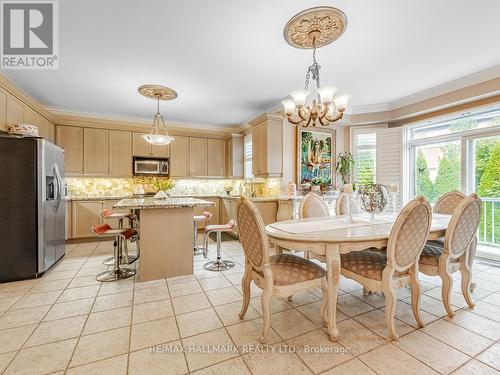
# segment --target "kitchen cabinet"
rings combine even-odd
[[[50,142],[54,142],[54,125],[48,120],[44,117],[38,114],[37,113],[38,120],[37,118],[37,123],[39,130],[39,135],[45,139]]]
[[[238,199],[226,198],[222,198],[221,208],[220,213],[221,211],[221,219],[220,217],[221,224],[225,224],[232,219],[236,221],[237,211]],[[236,225],[230,233],[236,236],[238,235],[237,227]]]
[[[189,146],[190,154],[189,158],[190,162],[189,175],[193,177],[206,177],[208,174],[208,162],[207,158],[208,148],[208,140],[204,138],[189,138]]]
[[[189,169],[190,165],[189,161],[190,155],[189,138],[187,137],[176,136],[174,141],[171,143],[170,154],[170,177],[184,177],[189,176]]]
[[[211,219],[205,222],[205,221],[198,222],[198,229],[201,229],[205,227],[205,223],[208,225],[219,224],[220,199],[218,198],[210,198],[200,197],[200,199],[201,199],[213,202],[216,204],[214,206],[204,207],[195,207],[194,210],[194,215],[202,215],[203,212],[206,211],[210,212],[212,215]]]
[[[131,210],[125,209],[114,209],[113,207],[116,203],[120,201],[121,200],[104,200],[102,203],[102,209],[108,209],[112,210],[117,213],[122,213],[129,214]],[[114,228],[118,228],[118,220],[114,219],[105,220],[103,219],[102,218],[103,222],[107,222],[108,224]],[[126,217],[123,221],[123,227],[126,228],[130,228],[130,222]]]
[[[7,131],[7,103],[9,95],[6,91],[1,88],[0,89],[0,131],[2,130]]]
[[[267,114],[254,122],[252,130],[252,171],[254,176],[259,177],[281,177],[283,172],[282,164],[283,162],[283,119],[279,116]]]
[[[165,158],[169,156],[170,152],[169,151],[169,145],[152,145],[143,138],[143,134],[144,135],[148,133],[139,133],[133,132],[133,156],[158,157]]]
[[[84,168],[83,173],[89,175],[107,175],[109,172],[109,148],[108,139],[109,131],[102,129],[84,128],[84,153],[83,151]]]
[[[72,225],[71,227],[72,219],[72,203],[71,201],[67,201],[66,203],[65,201],[65,239],[67,240],[71,238],[72,238]]]
[[[83,174],[83,129],[79,127],[63,126],[57,126],[56,131],[56,144],[65,149],[65,171],[70,174]]]
[[[109,130],[109,174],[112,176],[132,176],[132,137],[131,132],[123,131]]]
[[[102,223],[100,212],[103,208],[103,201],[72,201],[72,238],[85,238],[92,237],[90,230],[91,227]]]
[[[243,178],[244,174],[244,140],[242,134],[235,134],[231,139],[226,141],[226,173],[227,177],[232,178]]]
[[[19,100],[15,97],[9,94],[7,101],[7,127],[15,123],[24,123],[24,107],[25,107],[24,103]]]
[[[278,202],[276,201],[267,201],[265,202],[254,202],[254,203],[256,207],[259,211],[263,220],[265,225],[271,224],[277,222]]]
[[[34,111],[31,107],[25,105],[24,108],[24,122],[28,124],[33,125],[39,126],[38,115],[38,113]]]
[[[217,139],[208,139],[207,151],[208,155],[208,176],[213,177],[224,177],[226,174],[226,169],[225,165],[226,159],[226,141]]]

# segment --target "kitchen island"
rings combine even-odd
[[[140,256],[139,261],[140,267],[140,281],[147,281],[193,274],[193,224],[194,208],[199,206],[206,207],[214,205],[212,202],[195,198],[170,198],[164,199],[142,198],[140,199],[124,199],[116,203],[113,208],[122,210],[128,209],[137,213],[140,219]]]

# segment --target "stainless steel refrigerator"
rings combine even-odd
[[[19,280],[38,277],[46,271],[65,254],[64,153],[63,149],[43,139],[0,136],[0,282]]]

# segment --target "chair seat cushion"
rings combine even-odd
[[[365,250],[356,252],[356,251],[341,255],[341,267],[347,270],[367,278],[381,281],[382,277],[383,271],[387,264],[387,260],[386,253],[374,248],[370,248]],[[394,275],[402,275],[407,273],[407,271],[401,272],[395,270]]]
[[[290,254],[278,254],[270,257],[270,264],[274,279],[274,285],[289,285],[301,282],[312,280],[326,276],[326,271],[319,265],[307,259]]]
[[[444,244],[441,240],[431,240],[426,243],[420,257],[419,262],[420,264],[434,266],[438,266],[439,259],[443,252]],[[450,258],[450,262],[456,262],[459,260],[457,259]]]

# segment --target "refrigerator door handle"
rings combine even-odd
[[[54,175],[56,180],[56,185],[55,183],[56,188],[56,192],[55,197],[56,197],[55,202],[55,206],[54,208],[56,212],[59,208],[61,202],[62,196],[62,179],[58,168],[56,164],[55,163],[53,167],[54,171]]]

